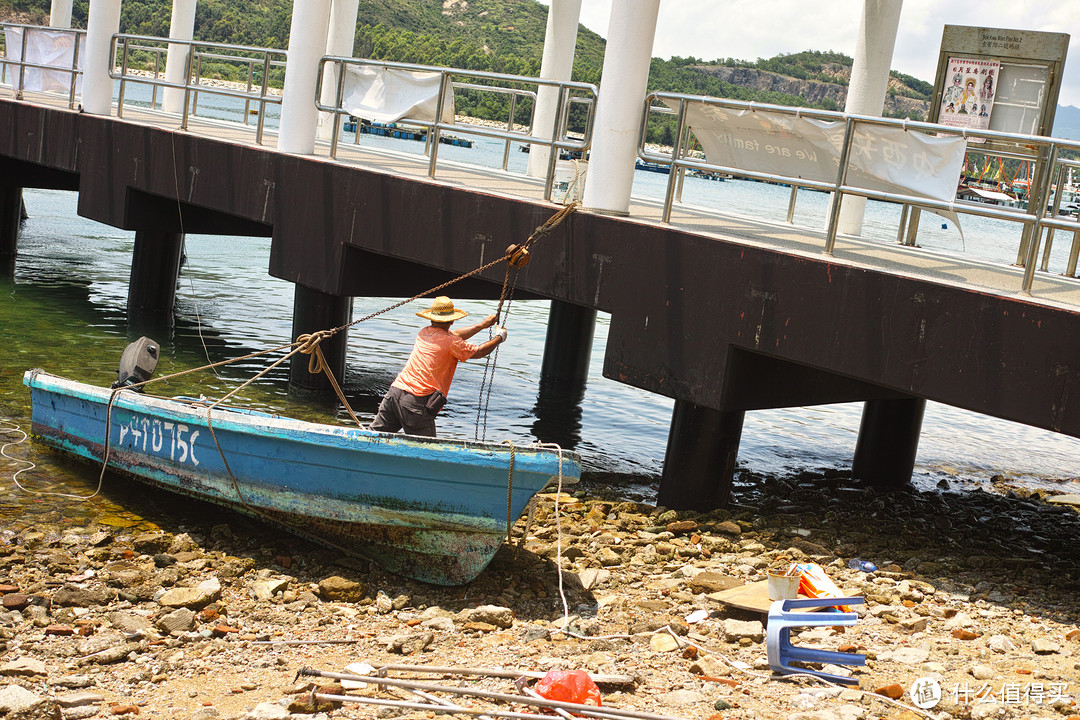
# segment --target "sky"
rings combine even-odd
[[[864,2],[858,0],[661,0],[653,53],[653,57],[692,56],[706,60],[728,57],[750,60],[806,50],[833,50],[853,56]],[[1059,103],[1080,107],[1080,0],[979,0],[975,2],[951,2],[947,0],[906,0],[903,5],[892,65],[893,69],[933,83],[944,24],[1068,33],[1071,38]],[[580,23],[606,38],[612,0],[582,0]]]

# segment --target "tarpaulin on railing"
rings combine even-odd
[[[836,183],[845,135],[845,122],[826,121],[764,110],[730,109],[699,102],[688,102],[686,108],[688,124],[702,147],[709,163],[739,169],[828,183]],[[845,184],[870,190],[903,194],[950,202],[954,200],[966,149],[966,140],[959,136],[933,136],[903,128],[856,123]]]
[[[383,67],[347,65],[344,81],[344,93],[341,107],[353,116],[375,122],[386,123],[406,119],[434,122],[442,74],[438,72],[412,71]],[[454,100],[452,87],[447,83],[441,120],[445,122],[454,122]]]
[[[61,68],[55,71],[28,67],[23,70],[22,90],[35,92],[71,92],[71,70],[73,66],[76,35],[70,31],[52,30],[40,28],[27,28],[25,63]],[[9,27],[4,29],[5,35],[6,58],[15,62],[22,62],[23,39],[24,27]],[[85,51],[85,36],[79,36],[78,70],[82,68]],[[8,67],[13,87],[18,87],[19,82],[17,69]],[[81,74],[76,79],[75,94],[81,94]]]

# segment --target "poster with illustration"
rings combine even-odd
[[[965,58],[949,58],[945,89],[943,93],[938,122],[945,125],[980,130],[988,129],[1000,71],[1000,61]]]

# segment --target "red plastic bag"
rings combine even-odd
[[[599,689],[595,683],[585,671],[578,670],[558,671],[550,671],[537,683],[534,689],[541,696],[550,700],[597,706],[601,706],[601,695]]]

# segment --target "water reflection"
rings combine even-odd
[[[565,449],[576,449],[581,441],[581,434],[583,426],[583,413],[582,406],[585,396],[586,384],[545,380],[541,380],[536,402],[532,409],[532,414],[535,418],[531,428],[535,438],[544,443],[554,443]]]

